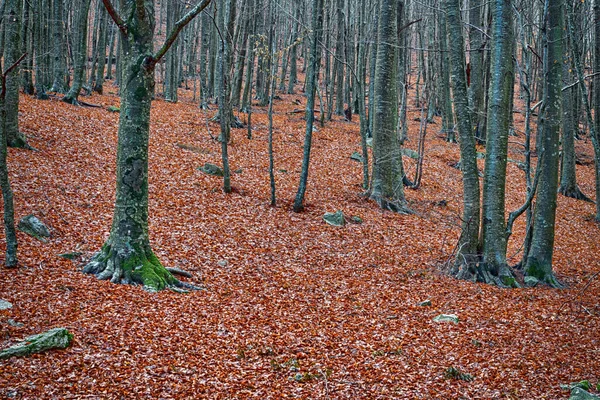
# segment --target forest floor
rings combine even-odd
[[[22,96],[20,118],[21,128],[37,151],[10,150],[9,161],[17,218],[33,213],[51,227],[52,237],[46,244],[18,232],[20,268],[0,271],[0,297],[14,304],[12,309],[0,311],[0,347],[8,346],[23,337],[59,326],[68,328],[76,337],[70,349],[0,361],[0,398],[55,399],[337,398],[342,399],[558,399],[570,396],[558,385],[588,379],[595,385],[600,379],[600,302],[599,227],[594,221],[594,205],[559,196],[554,268],[565,289],[541,287],[510,290],[453,279],[443,274],[443,264],[451,258],[458,239],[462,193],[460,171],[449,166],[459,160],[458,145],[448,144],[438,134],[440,123],[429,125],[421,189],[405,191],[414,216],[383,212],[361,195],[362,169],[349,155],[361,149],[357,121],[346,122],[339,116],[315,133],[305,213],[291,212],[299,177],[305,122],[301,113],[287,114],[305,106],[303,94],[285,95],[275,103],[275,176],[277,184],[277,206],[271,208],[267,148],[268,121],[265,109],[255,107],[253,140],[247,139],[245,129],[233,130],[230,159],[234,192],[223,194],[221,179],[196,170],[207,162],[221,165],[220,146],[207,131],[207,120],[215,110],[202,111],[188,99],[172,105],[159,99],[153,103],[150,145],[150,235],[154,250],[164,265],[188,270],[205,290],[184,294],[167,291],[153,294],[136,287],[111,284],[80,272],[84,261],[99,250],[110,229],[115,191],[115,161],[118,114],[105,109],[119,104],[115,88],[107,84],[107,94],[84,99],[104,108],[74,107],[55,98],[45,102]],[[513,161],[508,166],[507,210],[517,209],[524,200],[524,174]],[[322,214],[338,210],[364,221],[336,228],[323,222]],[[593,165],[578,166],[579,185],[588,196],[594,193]],[[524,222],[520,219],[509,244],[511,263],[519,262]],[[419,110],[409,112],[409,147],[416,148]],[[592,161],[591,142],[586,138],[576,144],[580,157]],[[521,160],[522,135],[511,138],[511,159]],[[459,324],[432,322],[441,313],[458,315]],[[446,372],[451,367],[471,376],[472,380],[453,379]],[[81,251],[82,257],[72,262],[57,255]],[[409,176],[414,176],[414,160],[404,158]],[[209,123],[211,134],[217,136],[218,124]],[[515,113],[515,124],[522,124],[522,116]],[[9,318],[24,325],[7,324]],[[431,306],[417,305],[431,299]]]

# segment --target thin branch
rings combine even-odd
[[[118,13],[110,0],[102,0],[105,7],[108,13],[123,34],[127,34],[127,26],[120,16],[119,17]]]
[[[563,91],[565,91],[569,89],[578,85],[581,81],[579,80],[576,81],[566,86],[561,89]],[[600,72],[594,72],[596,73],[589,74],[585,76],[584,75],[584,80],[587,79],[600,75]]]
[[[2,74],[1,80],[2,82],[2,88],[0,92],[0,98],[4,99],[6,94],[6,79],[7,75],[13,71],[22,61],[27,55],[27,53],[24,53],[18,60],[5,71]]]
[[[151,67],[158,63],[175,41],[177,37],[180,32],[190,21],[207,7],[211,0],[203,0],[195,6],[176,23],[173,29],[169,34],[164,44],[153,57],[149,60],[147,60],[147,65]]]
[[[524,204],[518,209],[510,213],[508,219],[506,227],[506,239],[508,239],[512,233],[513,225],[517,218],[525,212],[529,208],[537,190],[538,183],[540,178],[541,166],[541,160],[544,155],[542,150],[538,159],[534,181],[532,187]]]

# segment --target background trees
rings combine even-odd
[[[404,185],[412,186],[406,172],[420,168],[428,150],[415,142],[426,135],[428,125],[441,116],[441,125],[428,126],[452,144],[457,138],[462,153],[456,164],[462,170],[464,202],[458,223],[462,228],[452,269],[453,275],[508,286],[516,285],[506,250],[518,215],[527,214],[521,266],[524,273],[547,283],[557,283],[532,271],[534,258],[543,260],[547,271],[551,271],[554,187],[560,175],[560,193],[582,199],[588,199],[577,186],[578,139],[592,139],[598,160],[597,43],[591,3],[567,3],[569,40],[560,35],[560,50],[549,37],[557,32],[548,10],[554,10],[555,3],[531,3],[523,0],[467,1],[461,11],[456,1],[335,0],[323,2],[285,0],[277,4],[260,0],[216,0],[201,17],[179,27],[178,22],[191,6],[179,0],[148,1],[146,7],[153,7],[152,21],[145,22],[156,31],[156,43],[147,43],[144,52],[156,52],[160,41],[174,29],[180,34],[168,38],[170,51],[158,57],[152,68],[152,78],[157,83],[150,96],[176,103],[183,90],[220,123],[225,192],[233,192],[236,176],[229,173],[228,146],[235,142],[236,128],[246,124],[247,137],[253,136],[252,110],[281,100],[280,95],[296,94],[297,111],[305,113],[304,152],[293,210],[301,211],[311,195],[309,179],[312,136],[334,119],[344,118],[349,124],[358,116],[361,134],[355,143],[361,147],[363,188],[381,209],[407,211]],[[38,98],[59,97],[74,104],[90,105],[80,95],[103,93],[106,78],[127,98],[130,48],[122,29],[109,18],[102,0],[78,0],[75,7],[63,0],[5,1],[3,31],[6,45],[2,48],[6,66],[28,50],[32,52],[22,62],[25,67],[19,79],[6,76],[6,131],[9,145],[26,146],[25,136],[18,134],[16,89],[20,83],[26,93],[33,87]],[[509,214],[504,203],[511,152],[524,170],[523,206]],[[133,13],[133,2],[114,4],[114,15]],[[414,165],[401,144],[419,149]],[[420,135],[410,131],[416,117],[406,117],[417,109]],[[551,62],[561,62],[561,72]],[[272,154],[271,170],[278,154]]]

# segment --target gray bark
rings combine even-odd
[[[73,84],[71,88],[63,98],[63,101],[72,104],[78,104],[78,98],[82,89],[83,85],[86,66],[87,52],[87,42],[88,20],[88,16],[91,0],[79,0],[76,4],[74,23],[75,23],[75,30],[73,44],[73,64]]]
[[[192,8],[176,25],[159,51],[154,54],[153,44],[155,17],[153,0],[125,0],[122,4],[121,12],[128,17],[127,22],[123,21],[113,8],[109,0],[102,0],[111,16],[120,29],[123,48],[122,60],[123,64],[117,157],[117,183],[115,207],[110,235],[100,252],[96,254],[84,268],[84,272],[94,274],[100,279],[108,279],[116,283],[142,284],[148,291],[155,291],[170,287],[183,285],[164,268],[150,247],[148,229],[148,146],[151,102],[155,84],[155,67],[184,26],[208,4],[210,0],[204,0]]]
[[[310,45],[310,57],[306,79],[306,91],[307,101],[305,119],[306,117],[306,126],[302,167],[298,190],[295,199],[293,208],[294,212],[301,212],[304,208],[304,198],[306,191],[309,169],[312,140],[312,134],[314,122],[314,108],[320,62],[320,53],[318,44],[322,33],[323,19],[323,0],[312,0],[312,31]]]
[[[549,285],[555,287],[560,286],[554,275],[552,267],[553,248],[554,244],[556,207],[558,183],[559,137],[562,114],[562,98],[561,89],[562,85],[563,43],[565,38],[564,29],[564,9],[562,0],[548,0],[547,49],[544,55],[544,74],[545,78],[544,93],[544,102],[540,121],[542,137],[541,141],[542,149],[540,164],[540,182],[537,194],[537,201],[534,213],[533,233],[531,245],[524,270],[526,276],[532,276]]]
[[[403,185],[402,156],[400,141],[397,129],[398,105],[397,52],[397,0],[382,0],[379,12],[378,42],[374,90],[373,117],[373,171],[370,198],[376,201],[381,208],[397,212],[407,211],[404,206],[405,201]]]
[[[447,0],[446,5],[448,29],[450,33],[449,44],[452,90],[455,114],[460,141],[461,161],[461,166],[463,181],[463,211],[461,227],[461,234],[452,274],[460,279],[477,280],[478,276],[476,266],[478,259],[478,243],[480,212],[480,187],[478,173],[475,140],[472,130],[472,115],[469,108],[466,73],[465,66],[464,41],[461,28],[460,7],[460,0]]]
[[[64,13],[63,8],[64,4],[63,0],[54,0],[52,12],[53,12],[53,18],[55,22],[52,26],[53,42],[53,83],[50,91],[60,93],[64,93],[67,91],[66,76],[66,72],[65,41],[65,30]]]
[[[19,67],[17,66],[6,76],[5,119],[4,133],[9,147],[28,148],[26,137],[19,131],[18,115],[20,78]],[[6,0],[3,20],[5,36],[4,59],[4,63],[8,67],[16,63],[22,54],[20,36],[22,12],[22,1],[16,0]]]
[[[481,236],[483,259],[479,272],[484,281],[503,286],[514,286],[516,283],[506,261],[506,251],[507,247],[505,217],[505,194],[508,140],[510,115],[512,111],[510,108],[514,67],[513,62],[513,34],[511,0],[495,0],[491,3],[492,13],[491,79],[488,104],[487,125],[487,149],[483,189],[482,220],[482,231]]]

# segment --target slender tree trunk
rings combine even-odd
[[[600,130],[600,1],[596,0],[594,2],[595,47],[594,66],[594,71],[596,74],[594,81],[594,95],[595,117],[596,135],[598,135],[598,130]],[[600,138],[596,137],[595,157],[596,197],[596,221],[600,223],[600,152],[598,151],[600,147]]]
[[[94,81],[94,85],[92,88],[92,90],[102,95],[104,82],[106,61],[106,50],[107,28],[107,14],[104,8],[100,7],[99,11],[100,15],[99,26],[99,32],[97,50],[97,64],[96,75]]]
[[[320,62],[319,40],[322,33],[323,19],[323,0],[312,0],[312,32],[310,44],[310,59],[306,79],[306,94],[307,98],[306,113],[306,126],[302,168],[298,190],[295,199],[293,208],[294,212],[301,212],[304,208],[304,200],[307,184],[310,160],[310,154],[312,142],[312,135],[314,120],[314,108]]]
[[[0,94],[0,185],[3,201],[4,219],[4,223],[6,242],[5,267],[10,268],[16,267],[18,262],[17,255],[17,240],[15,226],[13,195],[8,174],[7,157],[6,117],[5,104],[6,85],[5,74],[0,65],[0,73],[2,73],[2,86]]]
[[[460,279],[477,280],[478,244],[480,213],[480,189],[478,173],[475,140],[472,130],[472,115],[469,108],[468,94],[465,64],[464,43],[461,26],[460,9],[460,0],[446,0],[447,21],[450,34],[449,39],[449,47],[452,89],[455,114],[460,141],[461,160],[463,183],[463,212],[461,228],[461,234],[452,274]]]
[[[18,113],[19,103],[20,73],[18,65],[6,76],[5,101],[5,118],[4,133],[9,147],[25,148],[29,148],[26,138],[19,130]],[[22,12],[22,1],[18,0],[6,0],[3,21],[5,29],[4,63],[8,66],[15,64],[22,54],[20,37]]]
[[[71,88],[63,98],[63,101],[72,104],[78,104],[78,98],[82,89],[83,85],[86,66],[87,54],[87,42],[88,16],[91,0],[79,0],[76,6],[74,22],[76,31],[74,40],[73,59],[74,63],[73,84]]]
[[[540,180],[534,214],[533,233],[531,246],[525,267],[525,275],[534,277],[553,287],[560,286],[554,275],[552,267],[558,182],[559,144],[559,137],[562,115],[562,96],[561,92],[562,82],[563,44],[565,38],[564,25],[564,9],[562,0],[548,0],[547,50],[544,56],[544,74],[545,78],[544,99],[541,118],[542,140],[542,148],[540,164]]]

